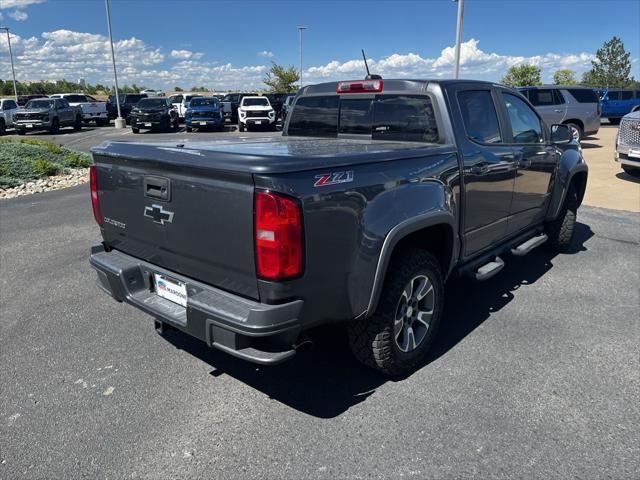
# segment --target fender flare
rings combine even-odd
[[[549,207],[546,219],[551,220],[557,218],[565,199],[569,186],[576,175],[584,173],[588,176],[588,166],[584,161],[581,154],[574,150],[563,152],[557,174],[558,176],[555,182]],[[579,193],[579,202],[581,203],[584,194],[584,190]]]
[[[380,298],[384,281],[393,251],[399,242],[409,235],[422,229],[439,225],[446,225],[451,227],[453,243],[447,269],[444,273],[445,279],[451,271],[459,252],[459,239],[457,233],[457,224],[454,215],[448,211],[439,210],[429,212],[406,220],[398,224],[390,230],[385,239],[379,256],[372,289],[367,309],[361,316],[369,316],[375,311]]]

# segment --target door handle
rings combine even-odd
[[[475,175],[483,174],[488,172],[489,168],[487,165],[475,165],[477,166],[472,166],[468,171],[472,174],[477,174]]]
[[[554,109],[554,112],[558,113],[562,113],[562,110],[560,109]]]

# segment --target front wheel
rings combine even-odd
[[[608,118],[609,123],[613,125],[618,125],[620,123],[621,119],[622,118]]]
[[[139,132],[139,128],[133,127],[132,128],[132,133],[134,134],[138,134]]]
[[[4,120],[0,118],[0,136],[5,134],[6,130],[5,124]]]
[[[59,120],[56,118],[55,117],[52,121],[50,129],[49,129],[51,134],[57,134],[59,131]]]
[[[622,167],[625,173],[634,177],[640,177],[640,168],[637,168],[624,166]]]
[[[396,376],[408,373],[420,362],[424,359],[435,338],[443,312],[444,286],[442,271],[438,260],[429,252],[418,249],[407,249],[394,256],[389,268],[377,308],[371,317],[353,321],[348,326],[349,343],[356,358],[364,364],[390,375]]]
[[[239,122],[238,125],[238,130],[239,132],[243,132],[245,131],[245,127],[243,123]]]
[[[188,126],[185,127],[186,132],[192,132],[192,127]]]
[[[570,250],[573,239],[576,221],[577,217],[578,201],[577,193],[573,182],[569,187],[558,217],[550,222],[546,226],[546,232],[548,236],[547,249],[564,253]]]
[[[73,128],[76,132],[77,131],[81,130],[82,126],[82,120],[80,116],[76,116],[73,126]]]

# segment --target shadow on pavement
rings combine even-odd
[[[640,177],[635,177],[623,171],[620,172],[615,175],[619,179],[627,181],[634,183],[640,184]]]
[[[582,141],[580,143],[583,149],[593,149],[602,148],[602,145],[597,144],[593,143],[589,143]]]
[[[312,350],[300,352],[292,361],[276,366],[265,367],[240,360],[216,350],[208,348],[204,343],[177,331],[168,331],[163,337],[176,347],[189,353],[214,367],[211,376],[216,377],[226,374],[262,392],[269,397],[306,414],[321,418],[334,418],[353,406],[365,401],[376,389],[388,381],[400,381],[404,379],[391,379],[356,362],[348,347],[344,325],[329,325],[309,333],[315,344]],[[507,257],[506,266],[500,274],[487,282],[478,282],[465,278],[458,278],[448,281],[445,305],[445,316],[439,333],[430,354],[422,366],[434,362],[453,348],[494,313],[500,310],[515,298],[513,293],[523,285],[533,284],[553,267],[552,261],[555,255],[541,248],[524,257]],[[594,235],[590,227],[579,222],[576,226],[574,245],[569,254],[575,254],[586,250],[584,243]]]

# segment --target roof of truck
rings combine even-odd
[[[415,92],[423,92],[429,83],[436,83],[444,86],[448,86],[458,84],[466,84],[471,83],[490,86],[493,85],[499,85],[498,83],[478,80],[459,79],[382,79],[384,85],[383,92],[388,91],[392,91],[396,92],[400,91]],[[328,82],[304,86],[300,91],[300,95],[324,93],[336,93],[336,88],[339,82],[360,82],[365,80],[359,79],[353,79],[351,80],[344,80]]]

